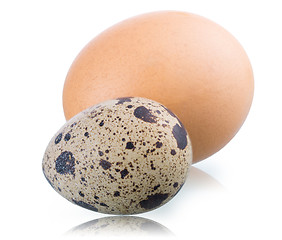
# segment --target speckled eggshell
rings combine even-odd
[[[91,107],[81,112],[68,121],[56,134],[50,141],[43,158],[43,172],[48,181],[57,192],[73,203],[94,211],[111,214],[136,214],[152,210],[164,204],[174,197],[181,188],[186,179],[188,169],[192,162],[192,149],[189,137],[184,127],[177,117],[163,105],[154,101],[142,98],[120,98],[114,100],[110,100]]]

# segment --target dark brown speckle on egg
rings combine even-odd
[[[61,141],[62,137],[62,133],[59,133],[55,139],[55,144],[57,144]]]
[[[73,156],[72,152],[68,151],[64,151],[56,158],[55,165],[55,169],[57,173],[62,174],[74,174],[75,170],[75,159]]]
[[[183,150],[187,145],[187,133],[183,125],[176,124],[173,128],[173,132],[172,130],[173,135],[175,138],[177,142],[177,147]]]
[[[162,204],[162,202],[168,198],[168,194],[154,194],[156,195],[151,195],[147,196],[147,199],[140,201],[140,206],[145,209],[150,210],[148,209],[153,209],[157,207]]]
[[[140,106],[138,107],[134,110],[134,115],[135,117],[140,119],[146,122],[150,123],[154,123],[158,122],[156,120],[156,116],[155,116],[150,112],[152,111],[143,106]]]

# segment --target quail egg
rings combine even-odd
[[[47,180],[56,191],[68,200],[82,207],[98,212],[110,214],[137,214],[155,209],[166,203],[176,195],[183,185],[186,179],[188,170],[192,162],[192,146],[187,132],[177,116],[160,103],[147,99],[136,97],[127,97],[106,101],[91,107],[79,113],[72,118],[57,132],[48,145],[43,158],[43,172]]]

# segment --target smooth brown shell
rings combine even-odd
[[[63,103],[66,120],[90,106],[102,101],[119,97],[136,96],[148,98],[163,104],[173,111],[181,120],[188,131],[193,145],[194,156],[193,163],[197,162],[206,158],[219,150],[232,139],[243,123],[249,111],[253,96],[254,86],[252,69],[248,58],[244,50],[235,38],[220,26],[211,21],[199,16],[183,12],[165,11],[141,15],[124,21],[108,29],[95,38],[82,50],[73,63],[66,78],[63,95]]]

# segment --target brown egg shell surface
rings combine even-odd
[[[176,116],[164,106],[154,101],[142,98],[132,98],[128,97],[107,101],[91,107],[76,115],[65,124],[50,141],[43,158],[43,172],[48,181],[57,192],[73,203],[94,211],[111,214],[136,214],[152,210],[164,204],[176,195],[186,180],[188,169],[192,162],[192,146],[188,135],[182,124]]]
[[[207,158],[221,149],[233,138],[242,125],[248,114],[252,101],[254,90],[254,82],[252,68],[246,52],[234,36],[217,24],[203,17],[194,14],[178,11],[159,11],[139,15],[125,20],[110,27],[94,38],[84,47],[75,59],[69,70],[65,81],[63,93],[63,103],[65,115],[67,120],[87,108],[100,102],[122,96],[138,96],[154,100],[162,104],[174,112],[181,120],[188,132],[193,145],[193,164]]]

